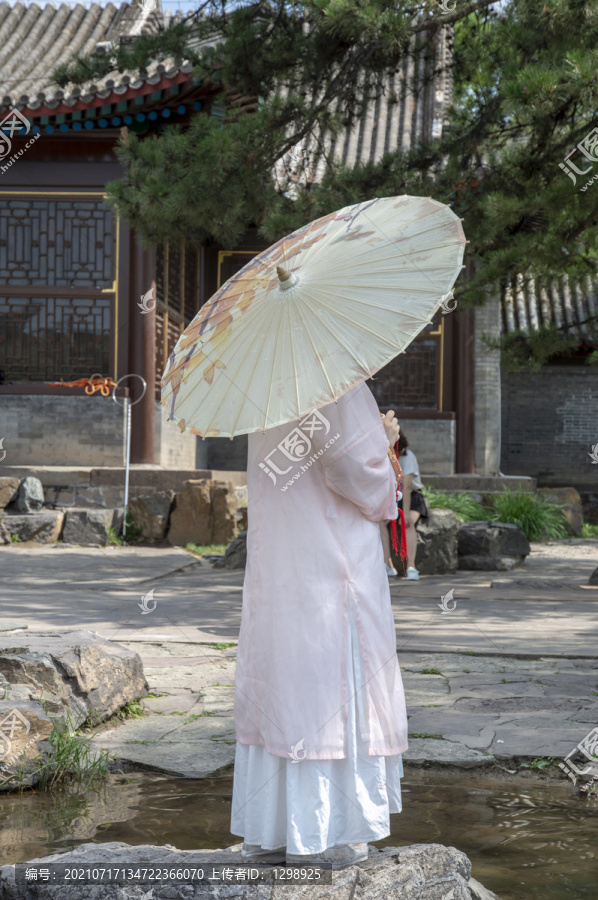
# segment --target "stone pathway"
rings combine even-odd
[[[393,579],[391,590],[397,633],[397,645],[409,710],[410,748],[404,759],[412,764],[483,766],[497,762],[505,767],[547,756],[564,757],[598,722],[598,588],[587,588],[588,576],[598,564],[598,541],[580,541],[563,544],[536,544],[525,566],[510,573],[467,572],[424,578],[417,583]],[[235,648],[216,649],[215,642],[237,643],[243,573],[214,570],[179,549],[124,548],[0,547],[4,586],[0,598],[0,621],[14,628],[86,628],[139,651],[152,693],[165,695],[146,700],[147,716],[116,726],[104,726],[93,740],[119,758],[167,772],[198,777],[230,765],[234,758],[233,695]],[[139,607],[143,596],[148,613]]]

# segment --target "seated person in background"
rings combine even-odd
[[[417,534],[415,526],[420,517],[427,518],[428,513],[422,491],[422,484],[417,459],[414,453],[408,447],[408,441],[403,431],[401,430],[398,443],[399,449],[399,461],[403,472],[402,489],[402,499],[398,503],[399,509],[403,509],[406,529],[407,557],[407,564],[406,577],[410,580],[419,580],[419,573],[415,566],[417,543]]]

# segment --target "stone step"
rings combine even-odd
[[[38,478],[45,487],[60,487],[77,485],[95,487],[124,487],[125,477],[125,467],[34,466],[0,466],[0,475],[14,477],[21,479],[31,475]],[[161,490],[181,490],[185,481],[192,479],[224,480],[232,482],[235,487],[241,487],[247,483],[246,471],[231,471],[169,468],[150,465],[131,465],[129,482],[131,486],[141,486]]]
[[[470,474],[438,475],[431,474],[427,475],[422,473],[421,477],[424,485],[431,489],[453,492],[491,493],[496,492],[502,492],[505,486],[514,491],[520,490],[532,492],[536,490],[536,479],[528,476],[495,476]]]

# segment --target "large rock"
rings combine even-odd
[[[225,568],[234,569],[243,569],[246,567],[247,553],[247,531],[242,531],[235,540],[230,543],[225,552],[222,562]]]
[[[140,529],[143,537],[151,541],[160,541],[164,540],[168,524],[172,503],[175,495],[173,491],[168,490],[153,493],[133,498],[129,501],[129,506],[133,520]]]
[[[235,535],[236,531],[238,502],[233,482],[210,481],[210,488],[211,506],[212,544],[227,544]]]
[[[567,522],[566,526],[569,533],[578,535],[582,533],[584,520],[582,499],[578,491],[572,487],[563,487],[559,488],[541,488],[537,492],[542,498],[551,503],[555,503],[562,507]]]
[[[148,689],[139,655],[125,647],[109,642],[90,632],[84,631],[58,632],[60,631],[0,634],[0,696],[9,703],[44,700],[45,709],[62,721],[70,720],[75,727],[89,717],[98,722],[103,721],[124,705],[147,694]]]
[[[46,544],[57,542],[61,534],[65,513],[58,510],[44,510],[40,512],[24,514],[6,514],[3,519],[4,526],[11,536],[16,535],[21,543],[29,541]]]
[[[235,536],[237,524],[237,499],[233,482],[212,481],[204,479],[186,481],[182,491],[177,492],[170,520],[170,527],[168,533],[168,542],[175,546],[185,546],[188,542],[200,545],[219,544],[226,544]]]
[[[5,509],[7,505],[16,499],[19,489],[20,483],[20,479],[15,477],[0,477],[0,510]]]
[[[17,502],[17,507],[19,512],[26,513],[38,512],[42,509],[44,502],[44,493],[42,484],[40,480],[32,476],[28,476],[21,482],[18,493]]]
[[[170,525],[167,538],[169,543],[174,546],[184,546],[188,543],[206,545],[212,543],[211,502],[209,480],[200,479],[186,481],[183,490],[176,493],[173,509],[170,516]]]
[[[459,556],[467,556],[522,559],[530,553],[530,545],[526,536],[517,526],[505,523],[485,522],[471,522],[460,525],[458,537],[458,548]]]
[[[40,703],[20,699],[0,701],[0,792],[15,789],[20,784],[29,786],[36,783],[39,777],[32,775],[33,764],[40,754],[40,744],[48,739],[52,730],[52,722]],[[8,694],[8,686],[0,684],[3,688],[2,695]]]
[[[588,584],[594,586],[598,586],[598,568],[596,568],[591,574],[589,579]]]
[[[87,546],[105,545],[108,541],[110,529],[119,530],[122,524],[122,511],[111,509],[88,509],[70,508],[65,511],[65,522],[62,537],[63,542]]]
[[[171,900],[184,895],[189,900],[206,900],[225,896],[234,900],[273,900],[284,895],[285,900],[297,900],[308,897],[312,900],[336,899],[371,900],[378,898],[413,900],[498,900],[496,895],[482,887],[471,875],[471,863],[464,853],[452,847],[431,843],[399,847],[386,847],[380,850],[370,845],[368,859],[356,865],[331,873],[331,883],[287,884],[281,888],[272,871],[261,884],[245,884],[231,880],[180,885],[169,881],[139,884],[138,888],[124,887],[114,882],[94,885],[92,889],[94,900],[118,900],[136,890],[140,897],[151,895],[154,900]],[[0,868],[0,900],[29,900],[33,897],[55,900],[79,900],[89,892],[89,887],[81,884],[34,884],[24,878],[24,866],[60,864],[75,868],[150,868],[175,871],[191,868],[203,868],[208,879],[212,874],[212,868],[241,864],[246,870],[249,863],[240,859],[241,844],[222,850],[179,850],[171,846],[131,845],[120,842],[83,844],[72,850],[29,861],[21,867],[16,878],[14,866],[6,865]]]
[[[416,560],[416,566],[421,574],[427,575],[451,573],[457,571],[457,553],[458,531],[459,523],[453,511],[441,509],[430,509],[430,516],[426,519],[420,519],[416,525],[418,538]],[[398,571],[402,571],[403,566],[398,558],[393,554],[393,560]]]
[[[4,517],[0,514],[0,545],[11,543],[11,533],[7,528],[4,522]]]
[[[598,524],[598,492],[593,492],[584,491],[579,493],[582,499],[583,516],[584,520],[591,524]]]

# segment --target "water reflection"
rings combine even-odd
[[[594,900],[598,895],[598,802],[577,797],[569,783],[522,783],[515,781],[494,781],[486,776],[456,775],[412,769],[403,783],[404,813],[392,817],[392,835],[379,846],[437,842],[456,847],[470,856],[475,877],[505,900]],[[132,772],[125,776],[113,775],[101,789],[83,794],[72,786],[50,794],[0,795],[0,863],[22,861],[75,846],[86,841],[122,841],[132,844],[171,844],[181,849],[224,847],[239,840],[229,832],[232,776],[199,780],[177,779],[146,772]]]

